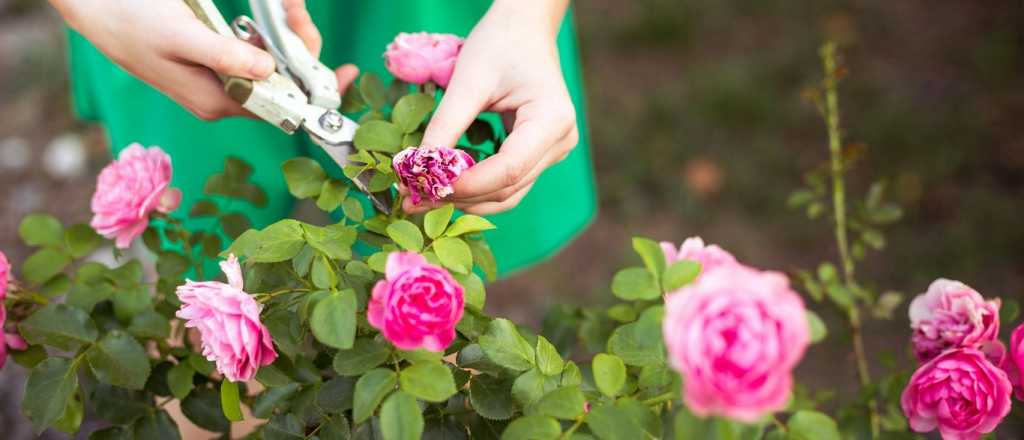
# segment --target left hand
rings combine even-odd
[[[544,170],[565,158],[579,140],[575,111],[562,74],[555,40],[566,6],[558,1],[546,1],[547,10],[531,1],[497,0],[469,35],[462,48],[450,83],[424,134],[422,145],[452,147],[482,111],[500,112],[506,125],[513,128],[498,153],[464,172],[455,184],[454,193],[448,201],[414,205],[407,198],[402,207],[408,212],[422,212],[449,202],[467,213],[480,215],[508,211],[521,201]]]

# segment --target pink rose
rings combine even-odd
[[[1015,387],[1015,395],[1020,400],[1024,400],[1024,385],[1021,380],[1021,372],[1024,372],[1024,324],[1020,324],[1013,332],[1011,336],[1010,349],[1010,354],[1007,360],[1005,369],[1010,377],[1011,381]]]
[[[0,252],[0,302],[6,297],[11,269],[9,262],[3,252]]]
[[[269,332],[259,319],[261,307],[250,295],[243,291],[243,280],[240,266],[235,256],[231,255],[228,260],[220,263],[221,268],[227,277],[229,283],[215,282],[193,282],[188,280],[185,285],[177,287],[177,295],[183,304],[176,316],[187,321],[185,326],[199,331],[202,342],[202,354],[215,363],[218,371],[232,382],[252,380],[259,367],[271,364],[277,357]]]
[[[389,255],[386,266],[386,279],[379,281],[374,287],[367,311],[367,318],[370,324],[381,331],[385,338],[402,350],[424,349],[436,352],[444,351],[455,339],[455,327],[464,313],[464,290],[444,268],[430,264],[421,255],[411,252],[396,252]]]
[[[463,43],[463,39],[451,34],[445,34],[420,32],[418,33],[401,33],[388,45],[384,56],[387,69],[397,78],[408,83],[421,84],[432,81],[442,88],[447,86],[454,70],[456,59]]]
[[[910,304],[909,315],[913,332],[912,340],[915,353],[922,362],[926,362],[948,349],[966,347],[978,348],[983,342],[996,340],[999,332],[999,311],[1000,303],[998,299],[987,301],[976,291],[961,282],[944,279],[938,279],[931,284],[926,292],[917,296]]]
[[[414,204],[419,204],[421,200],[421,194],[433,201],[438,201],[454,192],[453,186],[463,171],[473,166],[475,162],[470,155],[461,150],[444,147],[439,148],[425,147],[409,147],[395,155],[392,164],[399,180],[409,191],[411,199]]]
[[[171,158],[158,147],[144,148],[138,144],[132,144],[120,153],[119,158],[105,167],[101,172],[98,178],[96,191],[92,197],[91,206],[94,216],[90,224],[98,233],[108,238],[116,239],[115,245],[119,248],[127,248],[134,239],[143,233],[148,225],[150,213],[154,210],[164,213],[170,212],[177,208],[181,200],[181,191],[169,187],[172,175]]]
[[[663,332],[672,365],[683,376],[685,403],[698,416],[718,415],[751,423],[767,413],[783,409],[788,401],[792,386],[792,370],[801,359],[810,341],[810,332],[801,297],[790,288],[788,279],[781,273],[754,269],[740,265],[726,265],[707,271],[696,281],[667,298]]]
[[[738,264],[734,256],[730,253],[717,245],[705,245],[704,241],[699,237],[692,237],[685,240],[677,250],[672,242],[661,242],[660,244],[668,264],[672,264],[678,261],[685,260],[692,260],[701,264],[701,271],[705,272],[717,267]]]
[[[1011,385],[1006,373],[990,362],[982,352],[972,348],[959,348],[944,352],[919,368],[911,378],[901,397],[901,407],[912,429],[917,432],[928,432],[938,428],[944,440],[972,440],[980,438],[984,434],[993,431],[1010,410],[1010,399]]]

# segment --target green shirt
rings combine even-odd
[[[82,118],[100,122],[106,129],[115,153],[134,142],[159,146],[171,155],[174,167],[173,184],[185,193],[180,212],[188,212],[193,202],[200,198],[206,177],[221,170],[226,156],[241,157],[254,166],[253,180],[267,191],[267,207],[231,206],[247,214],[255,227],[262,227],[290,214],[294,201],[288,192],[278,165],[283,161],[301,154],[316,158],[334,177],[342,176],[337,166],[303,135],[288,136],[266,122],[235,118],[214,122],[200,121],[168,98],[115,65],[80,35],[70,32],[72,88],[76,110]],[[558,39],[563,72],[577,112],[582,140],[573,152],[563,161],[546,170],[517,208],[488,218],[499,227],[487,235],[502,275],[530,266],[554,254],[588,226],[596,214],[596,201],[579,59],[571,13],[563,23]],[[329,66],[351,63],[389,79],[383,60],[382,51],[398,32],[430,31],[466,36],[490,5],[485,1],[454,2],[439,0],[348,1],[325,0],[306,3],[324,38],[322,59]],[[217,2],[226,18],[248,13],[247,1],[234,0]],[[189,227],[206,227],[203,220],[188,222]]]

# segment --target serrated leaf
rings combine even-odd
[[[805,313],[810,330],[810,341],[812,344],[817,343],[823,340],[827,337],[827,327],[821,318],[814,312],[810,310],[806,310]]]
[[[787,421],[790,437],[794,440],[839,440],[841,437],[836,422],[828,416],[820,412],[803,410],[797,412]]]
[[[380,110],[387,104],[387,95],[386,90],[380,78],[371,72],[367,72],[362,75],[359,82],[359,91],[364,101],[374,110]]]
[[[303,157],[296,157],[285,162],[281,165],[290,194],[298,198],[305,198],[318,196],[327,177],[325,172],[319,163],[312,159]]]
[[[377,151],[387,153],[396,153],[401,150],[403,135],[401,129],[394,124],[384,121],[375,120],[366,122],[357,129],[353,139],[356,148],[365,151]]]
[[[410,221],[404,220],[399,220],[390,224],[387,228],[387,232],[388,236],[404,249],[418,252],[422,249],[424,239],[418,227]]]
[[[506,368],[517,371],[525,371],[533,368],[535,361],[533,348],[519,333],[514,324],[506,319],[498,318],[490,322],[487,333],[479,337],[479,344],[487,357],[497,364]]]
[[[390,370],[380,368],[369,371],[357,380],[354,393],[353,422],[357,424],[362,423],[370,417],[384,398],[393,391],[397,382],[397,378],[394,372]]]
[[[71,261],[71,256],[61,250],[49,247],[41,249],[33,254],[23,263],[21,272],[24,279],[31,284],[36,285],[43,283],[63,271]]]
[[[81,345],[94,342],[98,336],[97,328],[87,314],[81,310],[64,304],[50,304],[38,310],[19,324],[20,333],[30,345],[49,345],[65,351],[73,351]]]
[[[659,244],[652,240],[640,237],[633,237],[632,244],[634,249],[644,262],[645,266],[655,279],[660,279],[665,270],[666,264],[666,258]]]
[[[20,237],[28,246],[56,246],[63,243],[64,233],[62,225],[55,217],[45,214],[30,214],[23,219],[19,226],[18,231]]]
[[[454,211],[454,206],[450,203],[438,208],[434,209],[426,213],[424,217],[424,229],[428,237],[434,239],[440,236],[448,226]]]
[[[77,224],[71,226],[65,230],[65,240],[68,250],[72,257],[77,258],[85,257],[91,253],[101,244],[103,239],[89,225],[83,224]]]
[[[397,101],[392,112],[392,122],[404,133],[409,133],[415,131],[434,107],[434,97],[430,95],[422,93],[415,93],[404,96]]]
[[[370,370],[385,362],[388,358],[391,351],[387,344],[371,338],[360,338],[355,340],[352,348],[347,350],[341,350],[336,353],[333,360],[333,367],[335,371],[342,375],[349,376],[357,376]]]
[[[538,336],[537,341],[536,352],[537,366],[543,374],[551,376],[560,374],[564,368],[565,362],[559,354],[557,350],[547,339],[542,336]]]
[[[471,379],[469,391],[472,406],[477,413],[483,417],[494,420],[507,420],[514,414],[515,406],[511,398],[511,392],[513,381],[507,378],[502,378],[485,375],[478,375]]]
[[[119,330],[112,330],[104,336],[88,350],[86,357],[93,373],[99,381],[124,388],[135,390],[141,390],[145,385],[150,373],[150,364],[144,348],[131,335]]]
[[[21,405],[23,414],[31,420],[37,434],[62,417],[66,409],[67,401],[71,399],[78,387],[78,380],[74,364],[70,359],[54,357],[45,360],[37,365],[30,374],[27,381],[25,392]]]
[[[310,318],[310,326],[314,335],[318,341],[328,346],[340,349],[350,349],[353,345],[356,328],[356,300],[355,293],[351,290],[345,290],[341,292],[333,294],[317,303]]]
[[[661,297],[661,291],[655,279],[647,269],[638,267],[633,267],[620,270],[615,275],[612,281],[611,288],[614,295],[624,300],[632,301],[639,300],[653,300]]]
[[[455,272],[463,274],[469,273],[472,267],[472,254],[468,245],[461,238],[447,237],[442,237],[433,242],[433,248],[437,255],[443,266]]]
[[[447,237],[454,237],[462,235],[494,229],[497,227],[488,220],[482,217],[467,214],[459,217],[447,228],[443,235]]]
[[[401,391],[391,394],[381,406],[380,417],[380,429],[385,440],[419,440],[423,434],[424,424],[423,415],[414,397]]]
[[[699,262],[688,260],[682,260],[674,263],[666,268],[662,276],[662,289],[667,292],[672,292],[692,282],[698,277],[701,272],[701,266]]]
[[[542,415],[567,420],[572,420],[583,414],[586,401],[578,386],[566,386],[557,389],[547,394],[539,401],[533,405],[532,410]]]
[[[613,398],[617,396],[625,384],[626,378],[626,372],[625,365],[622,359],[614,355],[603,353],[599,353],[594,357],[592,365],[595,383],[600,391],[607,396]]]
[[[173,396],[177,399],[181,400],[188,396],[194,387],[193,378],[196,372],[194,368],[187,362],[181,362],[167,371],[167,384],[170,389]]]
[[[416,363],[409,367],[402,369],[400,376],[400,384],[402,390],[420,399],[430,402],[443,402],[457,392],[451,371],[441,363],[436,361]]]
[[[502,434],[501,440],[553,440],[559,437],[561,433],[561,427],[558,422],[554,418],[543,416],[526,416],[513,420]]]

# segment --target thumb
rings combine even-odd
[[[198,20],[193,24],[182,30],[180,41],[172,49],[173,55],[185,61],[204,66],[222,75],[242,77],[250,79],[265,79],[275,70],[275,63],[271,55],[265,51],[234,37],[223,36],[202,25]]]
[[[305,0],[283,0],[283,6],[286,12],[287,22],[289,26],[301,39],[315,58],[318,58],[322,47],[322,37],[312,20],[311,16],[307,9]]]
[[[453,147],[475,119],[484,109],[487,103],[484,98],[487,94],[478,92],[464,83],[460,83],[453,78],[449,87],[445,92],[437,109],[425,129],[422,145],[436,147]]]

